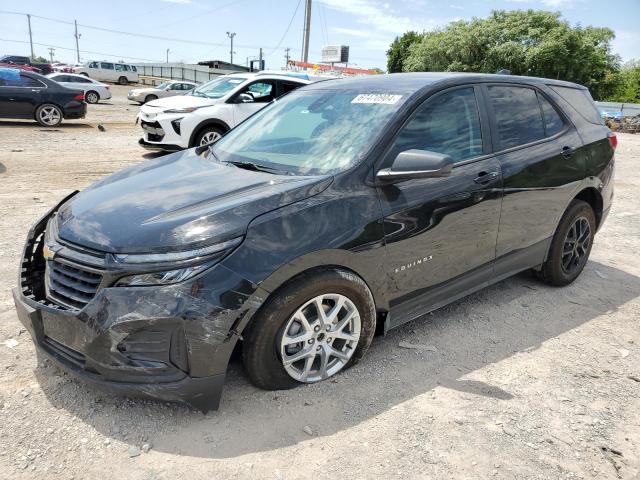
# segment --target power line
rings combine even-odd
[[[117,55],[85,50],[80,50],[80,52],[85,53],[104,56],[124,59],[125,58],[135,60],[154,62],[158,62],[158,60],[153,60],[153,59],[133,57],[124,55]],[[76,49],[64,47],[56,45],[45,44],[41,43],[33,42],[34,46],[35,45],[51,48],[50,47],[63,50],[72,51],[76,51]],[[25,44],[29,44],[31,42],[26,41],[6,39],[0,38],[0,42],[5,42]]]
[[[175,42],[207,46],[216,46],[225,47],[226,43],[218,43],[193,40],[144,34],[124,31],[89,25],[78,23],[78,27],[111,33],[143,38],[154,40],[158,40]],[[74,22],[37,15],[29,14],[23,12],[5,11],[0,9],[0,14],[27,15],[32,15],[30,17],[68,25],[74,25]],[[237,47],[244,48],[260,48],[260,46],[252,45],[236,45]],[[265,47],[269,49],[274,47]]]
[[[275,51],[279,49],[283,42],[291,27],[296,15],[302,0],[298,0],[296,7],[288,25],[277,46],[272,49],[269,53],[265,54],[265,56],[269,56],[273,54]]]

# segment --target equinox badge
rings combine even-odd
[[[394,273],[399,273],[399,272],[407,270],[415,266],[417,266],[432,260],[433,256],[429,255],[430,256],[427,256],[409,263],[401,266],[394,269]]]

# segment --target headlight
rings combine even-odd
[[[197,106],[199,107],[191,107],[172,109],[167,110],[163,113],[173,114],[178,113],[190,113],[200,108],[202,108],[202,106]]]
[[[207,263],[175,270],[161,272],[157,272],[130,276],[122,278],[117,282],[116,286],[141,286],[164,285],[182,282],[194,276],[200,272],[213,265],[214,262],[209,262]]]
[[[241,242],[243,238],[239,237],[228,241],[214,245],[187,251],[182,251],[158,254],[115,254],[114,258],[117,263],[125,265],[130,265],[132,269],[139,270],[148,266],[148,270],[157,270],[150,272],[143,272],[121,278],[115,285],[120,286],[166,285],[185,281],[217,263]]]

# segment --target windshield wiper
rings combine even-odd
[[[237,167],[249,170],[264,172],[272,174],[285,174],[289,173],[281,170],[252,162],[240,161],[230,161],[226,163],[232,164]]]

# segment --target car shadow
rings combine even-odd
[[[26,120],[22,121],[0,121],[0,128],[16,128],[28,126],[39,128],[43,131],[57,131],[61,129],[89,129],[94,128],[91,124],[81,123],[70,123],[74,121],[72,120],[64,121],[58,126],[54,128],[43,127],[35,121]]]
[[[0,163],[0,174],[7,172],[5,171],[7,170],[5,165],[1,162]]]
[[[231,363],[220,410],[204,415],[180,405],[115,397],[95,390],[60,373],[51,366],[37,367],[35,373],[47,398],[56,409],[65,409],[105,435],[125,443],[139,446],[144,438],[150,438],[154,450],[193,457],[227,458],[294,445],[310,439],[303,429],[306,424],[320,437],[335,434],[376,416],[402,403],[440,387],[508,402],[515,396],[506,388],[463,377],[477,370],[510,357],[517,353],[534,351],[547,341],[605,314],[609,314],[640,295],[640,278],[613,267],[591,261],[578,281],[564,288],[549,287],[538,282],[528,273],[520,274],[438,310],[375,339],[367,355],[360,363],[329,381],[276,392],[261,391],[249,384],[237,359]],[[399,348],[400,341],[429,346],[420,350]]]

